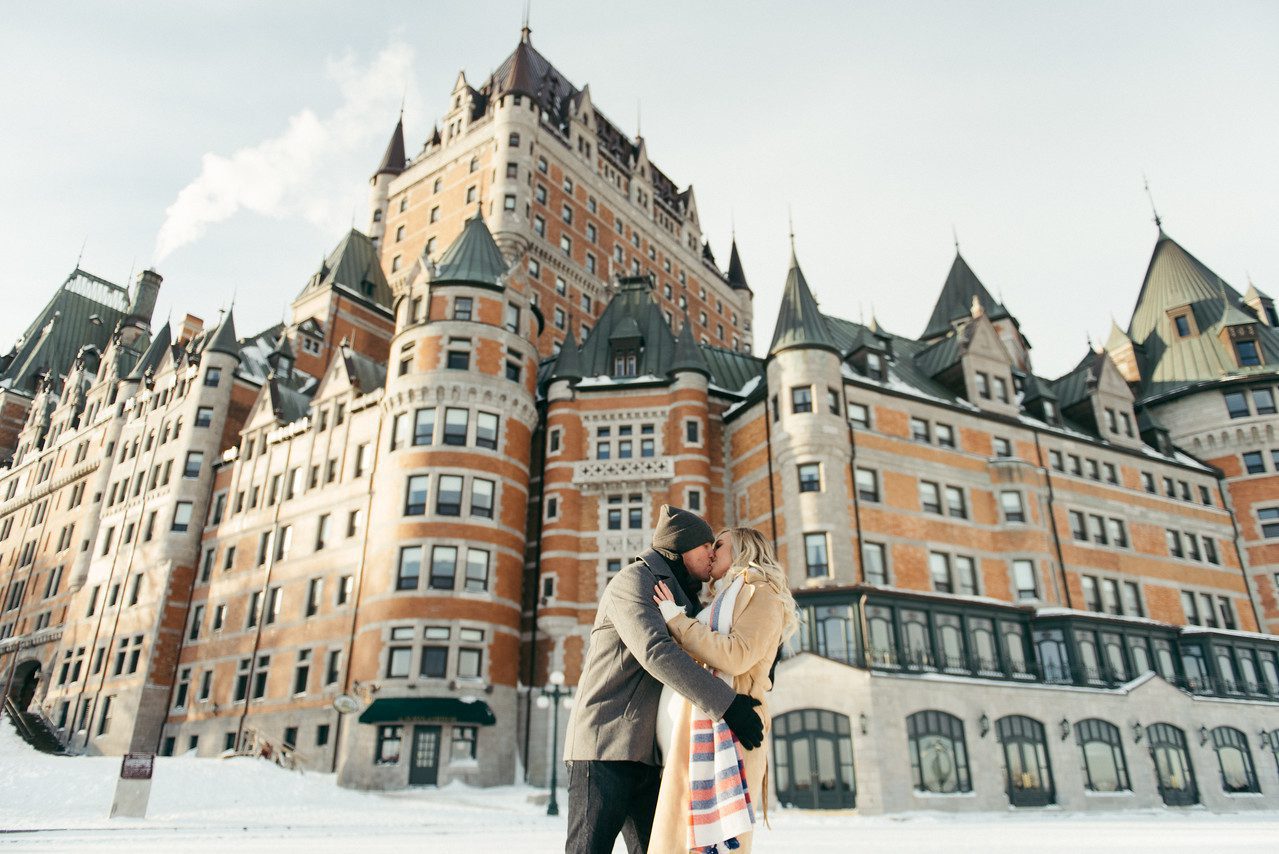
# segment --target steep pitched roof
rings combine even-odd
[[[733,289],[750,291],[744,271],[735,237],[732,242],[727,275],[728,283]]]
[[[268,377],[267,384],[272,410],[276,418],[283,424],[291,424],[308,414],[311,396],[288,385],[284,380],[274,377]]]
[[[229,310],[209,340],[204,350],[211,352],[219,352],[240,358],[240,349],[234,323],[233,310]]]
[[[1195,384],[1243,374],[1273,372],[1279,361],[1279,331],[1257,321],[1236,290],[1160,229],[1128,329],[1128,335],[1139,347],[1140,388],[1138,397],[1142,399],[1175,391]],[[1255,367],[1240,367],[1227,343],[1223,342],[1220,334],[1223,327],[1253,323],[1263,364]],[[1197,333],[1182,337],[1174,331],[1168,312],[1186,305],[1192,315]]]
[[[1104,359],[1108,358],[1104,351],[1100,352],[1090,349],[1073,370],[1052,382],[1059,405],[1063,412],[1087,398],[1090,389],[1100,378]]]
[[[711,372],[698,344],[686,311],[683,320],[683,327],[676,339],[671,363],[668,369],[669,375],[682,371],[698,372],[710,378]]]
[[[172,334],[170,325],[167,321],[152,339],[147,349],[134,367],[128,379],[133,380],[141,380],[149,369],[153,371],[158,368],[166,351],[172,342]]]
[[[554,362],[550,375],[550,379],[574,381],[582,379],[579,349],[571,327]]]
[[[341,348],[341,353],[348,376],[352,384],[360,394],[367,394],[385,385],[387,370],[386,365],[370,358],[347,346]]]
[[[809,287],[795,254],[792,250],[790,267],[784,287],[781,304],[769,352],[770,356],[787,349],[798,347],[821,348],[838,351],[838,347]]]
[[[405,170],[406,159],[403,126],[403,116],[401,115],[392,134],[379,167],[374,174],[375,177],[382,174],[399,175]]]
[[[55,383],[69,372],[77,354],[84,345],[91,344],[101,350],[105,350],[113,331],[129,314],[130,302],[128,290],[76,267],[20,336],[13,349],[12,358],[0,373],[0,387],[31,391],[36,374],[48,371]]]
[[[717,388],[740,394],[746,393],[748,385],[762,376],[764,371],[764,360],[751,354],[700,343],[699,348],[710,372],[710,383]],[[756,384],[762,388],[762,384]]]
[[[666,377],[674,358],[675,338],[653,296],[651,277],[622,278],[619,282],[620,289],[612,298],[581,346],[580,353],[580,367],[584,378],[612,374],[611,341],[620,338],[639,338],[642,342],[637,371],[640,376]]]
[[[368,236],[352,228],[339,242],[333,251],[326,257],[319,270],[310,278],[299,296],[330,287],[344,290],[390,310],[394,300],[389,285],[383,273],[376,248]]]
[[[502,255],[481,215],[478,213],[467,221],[461,234],[445,251],[436,264],[435,271],[431,278],[432,285],[449,283],[479,285],[500,290],[504,288],[504,278],[509,266]]]
[[[973,299],[976,297],[986,315],[995,320],[1011,316],[1006,308],[994,299],[963,258],[958,250],[921,339],[927,339],[946,334],[955,320],[971,316]]]

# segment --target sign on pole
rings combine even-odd
[[[110,817],[122,817],[145,818],[148,804],[155,759],[154,754],[144,753],[128,753],[123,756]]]

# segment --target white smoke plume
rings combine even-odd
[[[349,223],[352,176],[344,160],[354,154],[380,155],[379,143],[384,143],[406,82],[411,79],[412,51],[406,44],[397,42],[384,49],[369,65],[361,68],[350,54],[328,64],[327,75],[336,83],[343,100],[329,116],[322,118],[308,107],[290,118],[283,133],[227,155],[205,153],[200,174],[177,194],[158,233],[155,251],[157,261],[201,238],[210,226],[227,220],[242,210],[277,218],[300,217],[324,229],[335,231]]]

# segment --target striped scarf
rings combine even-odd
[[[688,848],[700,854],[719,854],[721,844],[729,851],[740,846],[737,836],[753,829],[754,815],[739,746],[732,732],[723,720],[713,720],[693,704],[691,715],[689,763],[690,798]],[[726,589],[716,596],[710,606],[699,618],[713,630],[727,635],[730,631],[736,599],[744,584],[744,578],[739,575]],[[711,672],[726,682],[731,681],[713,668]]]

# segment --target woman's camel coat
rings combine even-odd
[[[767,734],[771,724],[764,697],[771,687],[769,674],[780,644],[785,615],[783,603],[758,573],[748,571],[746,581],[738,595],[730,634],[722,634],[685,615],[674,616],[667,624],[673,638],[694,658],[731,677],[735,691],[758,699],[761,704],[757,710],[765,726],[765,741],[758,749],[741,751],[747,784],[757,825],[762,821],[768,797],[765,781],[770,743]],[[664,770],[648,854],[676,854],[688,851],[687,840],[690,791],[688,772],[691,705],[685,701],[679,714],[670,756],[664,758]],[[753,832],[740,836],[741,854],[750,854]]]

